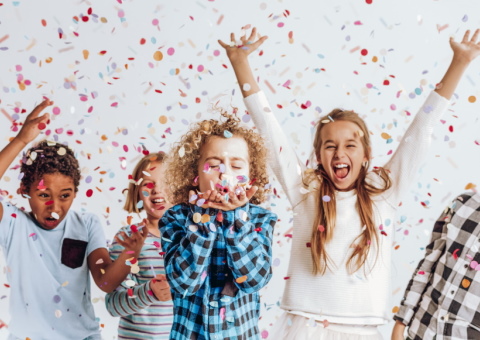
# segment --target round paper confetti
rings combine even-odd
[[[153,56],[154,60],[159,61],[161,61],[163,59],[163,55],[161,51],[156,51]]]
[[[201,219],[202,221],[202,216],[201,214],[197,212],[198,213],[194,213],[192,219],[194,223],[200,223]]]
[[[474,103],[476,101],[476,97],[472,95],[473,96],[469,96],[468,98],[468,100],[470,103]]]
[[[234,281],[236,281],[236,283],[240,284],[246,281],[247,280],[247,276],[245,275],[243,276],[242,276],[238,278]]]
[[[197,232],[198,231],[198,227],[197,225],[193,225],[193,224],[189,226],[189,230],[193,232]]]

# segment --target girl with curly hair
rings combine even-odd
[[[368,171],[371,155],[370,134],[363,119],[355,112],[336,109],[318,121],[313,146],[315,169],[308,169],[298,159],[268,103],[265,94],[261,92],[249,65],[248,56],[266,40],[266,36],[256,38],[256,29],[247,37],[245,33],[237,46],[233,32],[230,45],[219,41],[231,62],[247,107],[257,128],[266,138],[272,151],[271,167],[282,186],[293,208],[294,214],[294,234],[286,283],[281,306],[286,311],[278,321],[273,332],[272,339],[333,339],[370,340],[382,338],[377,328],[388,321],[387,301],[390,294],[391,253],[394,231],[391,221],[395,221],[395,213],[408,187],[413,181],[420,165],[427,155],[434,126],[448,107],[448,102],[467,66],[480,52],[479,46],[476,42],[479,31],[470,39],[468,31],[461,42],[450,41],[454,54],[452,62],[440,84],[428,97],[406,132],[395,153],[384,167]]]
[[[165,270],[173,293],[174,309],[174,319],[170,339],[254,339],[259,337],[258,321],[260,309],[259,290],[267,284],[271,277],[271,259],[273,227],[277,219],[275,214],[256,205],[265,201],[268,178],[266,164],[266,151],[262,139],[256,132],[241,126],[237,117],[223,112],[224,122],[212,119],[195,123],[173,148],[169,156],[166,178],[171,191],[171,201],[175,206],[166,211],[159,224],[162,235],[162,247],[165,252]]]
[[[173,308],[170,290],[164,272],[164,262],[160,245],[161,239],[158,223],[164,212],[172,206],[167,198],[167,188],[165,184],[165,156],[163,152],[149,154],[141,159],[137,164],[130,178],[124,208],[127,212],[139,214],[144,211],[146,215],[143,224],[147,227],[148,235],[138,259],[138,272],[131,273],[126,278],[130,281],[125,281],[114,292],[107,294],[105,301],[107,309],[112,316],[119,316],[118,339],[168,339],[173,318]],[[115,240],[110,247],[110,255],[113,260],[117,259],[125,248]],[[128,235],[132,234],[138,226],[130,225],[120,229],[117,234],[118,238],[123,231]]]
[[[110,261],[102,226],[96,216],[88,213],[80,214],[70,209],[77,192],[80,178],[79,164],[72,151],[65,145],[56,142],[44,141],[29,149],[22,159],[20,191],[28,200],[31,210],[30,214],[12,204],[0,200],[0,245],[4,251],[8,268],[7,277],[11,286],[10,301],[11,321],[9,325],[10,339],[44,339],[48,338],[63,339],[101,339],[99,323],[95,317],[90,292],[90,273],[98,287],[107,293],[114,290],[124,279],[131,269],[124,261],[138,256],[147,233],[145,229],[128,237],[123,232],[122,239],[116,239],[124,248],[117,261]],[[0,152],[0,179],[24,147],[36,138],[49,122],[49,113],[39,116],[43,110],[54,103],[46,99],[30,113],[17,136]]]

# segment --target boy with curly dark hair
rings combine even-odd
[[[80,179],[79,165],[72,150],[60,143],[44,141],[27,151],[21,161],[20,187],[19,191],[28,201],[31,209],[30,213],[4,201],[0,201],[0,245],[4,251],[8,268],[7,277],[11,287],[10,300],[11,321],[9,327],[10,339],[101,339],[98,321],[95,317],[90,294],[90,273],[98,287],[106,292],[111,292],[119,285],[130,271],[127,260],[138,256],[147,234],[146,229],[122,240],[116,240],[126,248],[114,263],[110,259],[102,226],[98,218],[91,213],[80,214],[70,209],[77,192]],[[46,99],[30,113],[20,131],[0,153],[0,179],[24,147],[36,138],[49,122],[49,113],[39,116],[43,110],[54,103]]]

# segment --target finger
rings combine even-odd
[[[249,36],[248,40],[253,42],[254,41],[256,37],[257,31],[256,27],[254,27],[251,32],[250,37]]]
[[[470,30],[467,30],[464,35],[463,40],[462,38],[462,43],[467,43],[469,39]]]
[[[249,200],[253,197],[258,190],[258,186],[253,186],[248,190],[246,192],[246,196],[248,199]]]
[[[231,44],[230,46],[234,46],[236,45],[235,33],[234,35],[233,31],[230,36]],[[233,42],[233,45],[232,44]]]
[[[472,43],[476,43],[477,41],[480,30],[480,29],[477,29],[472,37],[471,40]]]
[[[166,275],[164,274],[157,274],[155,277],[155,279],[159,281],[166,280],[167,280]]]
[[[221,46],[222,47],[226,49],[227,48],[231,46],[225,43],[221,40],[217,40],[218,42]]]
[[[47,99],[43,101],[33,109],[31,113],[28,115],[27,120],[31,120],[38,117],[41,112],[48,106],[52,105],[53,103],[54,102]]]

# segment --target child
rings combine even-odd
[[[480,339],[480,264],[480,254],[479,250],[480,242],[480,194],[466,193],[456,198],[451,207],[447,207],[434,225],[431,241],[426,250],[426,256],[419,264],[409,283],[402,300],[400,309],[394,317],[396,321],[392,335],[393,340],[404,339],[404,330],[408,325],[408,335],[412,340],[427,339]]]
[[[185,339],[259,339],[258,321],[260,309],[259,290],[267,284],[271,277],[271,252],[273,227],[277,219],[276,215],[256,205],[265,200],[265,186],[268,182],[266,167],[266,152],[261,137],[251,130],[240,126],[238,118],[224,113],[227,121],[205,120],[195,124],[172,149],[166,176],[172,195],[173,207],[165,213],[159,224],[162,235],[162,246],[165,252],[165,262],[166,274],[173,291],[174,309],[174,319],[170,339],[178,340]],[[258,185],[249,188],[254,181]]]
[[[427,99],[407,131],[396,152],[384,168],[368,172],[371,155],[369,132],[363,120],[352,111],[334,110],[318,122],[314,142],[314,153],[319,167],[307,170],[295,155],[272,111],[265,96],[259,89],[248,63],[248,55],[261,45],[267,37],[261,37],[255,41],[256,31],[254,28],[249,38],[242,36],[240,46],[235,46],[235,36],[231,34],[231,45],[218,41],[225,48],[234,70],[247,107],[258,130],[267,140],[273,156],[270,165],[282,186],[294,210],[294,234],[286,285],[281,306],[286,311],[277,323],[271,339],[379,339],[378,326],[388,321],[387,302],[390,292],[389,288],[392,240],[394,230],[388,221],[394,221],[396,208],[427,154],[433,127],[447,107],[448,101],[468,64],[477,56],[480,50],[476,44],[478,29],[470,41],[468,31],[460,44],[451,40],[454,56],[451,64],[441,83]]]
[[[106,299],[107,309],[112,316],[120,316],[118,339],[168,339],[173,319],[173,307],[170,289],[164,274],[164,263],[160,246],[161,238],[158,223],[165,211],[171,207],[167,197],[167,192],[164,182],[164,163],[165,153],[153,153],[142,158],[135,167],[128,189],[124,209],[131,213],[139,213],[144,209],[147,217],[144,223],[147,227],[148,235],[139,257],[138,262],[139,271],[131,274],[126,278],[130,280],[125,282],[114,292],[107,294]],[[113,242],[109,252],[113,261],[121,254],[123,247],[117,242]],[[137,226],[133,226],[121,228],[117,236],[124,232],[129,235]]]
[[[105,292],[111,292],[120,284],[130,270],[125,261],[137,256],[147,234],[145,229],[128,237],[122,233],[123,240],[116,240],[126,249],[114,263],[110,260],[102,227],[97,217],[92,214],[80,214],[70,209],[78,189],[80,174],[78,162],[73,153],[67,146],[53,142],[44,141],[29,150],[22,160],[20,191],[29,201],[31,214],[5,202],[0,202],[0,244],[4,250],[8,267],[7,276],[11,287],[10,300],[11,321],[9,327],[10,339],[100,339],[100,329],[91,303],[89,270],[96,284]],[[38,116],[44,108],[53,103],[46,99],[28,115],[20,132],[0,153],[0,178],[24,147],[36,138],[49,121],[49,114]]]

